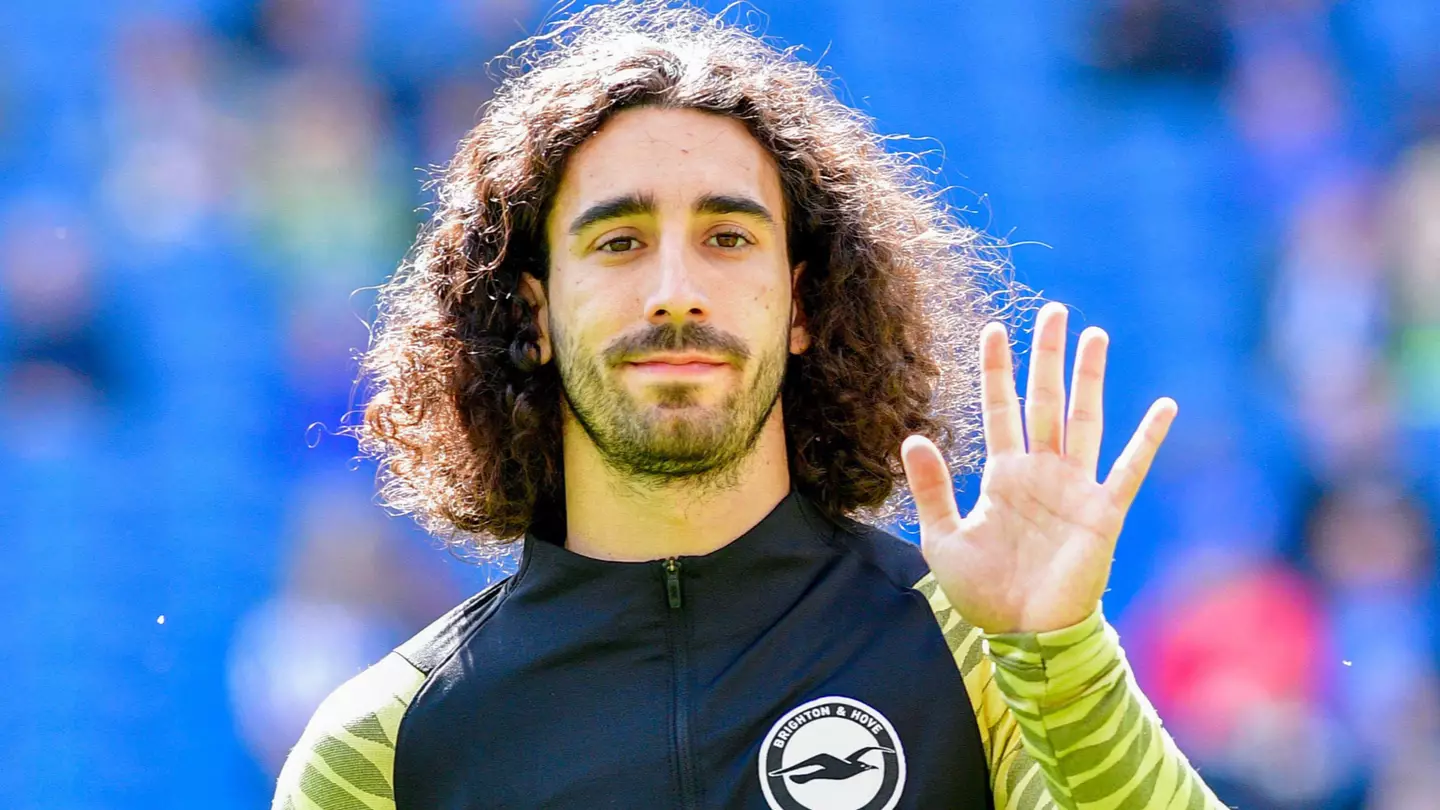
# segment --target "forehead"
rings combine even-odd
[[[738,119],[691,109],[636,108],[618,113],[572,154],[565,167],[554,207],[556,214],[631,191],[651,194],[660,206],[689,203],[702,194],[732,194],[755,198],[780,216],[782,194],[776,162]]]

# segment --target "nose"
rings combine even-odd
[[[708,320],[710,303],[697,273],[700,262],[684,247],[676,247],[671,249],[658,251],[659,264],[654,287],[645,303],[647,321],[657,325],[668,322],[678,325],[686,321],[704,322]]]

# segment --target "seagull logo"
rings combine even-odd
[[[894,810],[901,799],[906,779],[906,762],[903,744],[893,723],[874,707],[849,696],[833,695],[812,699],[785,712],[774,721],[759,747],[756,773],[769,810]]]
[[[856,751],[844,759],[825,753],[815,755],[801,762],[769,773],[770,777],[789,776],[794,783],[801,784],[815,780],[845,780],[865,771],[876,770],[879,766],[860,761],[864,755],[873,751],[893,754],[895,750],[881,746],[867,746]]]

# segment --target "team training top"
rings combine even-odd
[[[333,693],[318,710],[281,772],[273,810],[393,810],[483,808],[745,808],[777,810],[891,810],[895,808],[1177,808],[1222,808],[1174,744],[1132,677],[1115,633],[1098,611],[1077,625],[1052,632],[986,635],[954,612],[914,545],[853,521],[829,519],[810,501],[793,492],[751,531],[709,555],[639,563],[596,560],[566,550],[564,513],[554,508],[527,533],[517,573],[479,593]]]

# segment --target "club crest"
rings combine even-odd
[[[785,713],[768,731],[759,753],[759,777],[765,797],[772,810],[891,810],[897,804],[905,782],[905,759],[903,748],[893,726],[880,712],[860,701],[848,697],[833,696],[814,699]]]

